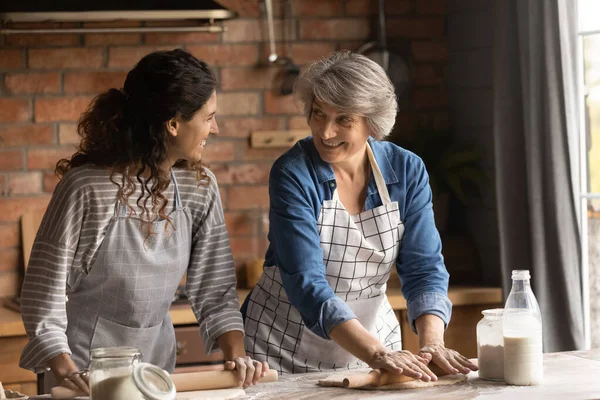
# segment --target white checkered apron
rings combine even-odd
[[[400,218],[397,202],[391,202],[388,191],[371,149],[367,143],[367,152],[377,187],[382,200],[382,206],[351,216],[339,200],[338,193],[334,191],[332,200],[324,201],[317,224],[320,235],[320,241],[324,256],[326,279],[337,296],[344,300],[353,311],[363,326],[373,334],[387,347],[394,350],[401,350],[400,326],[385,294],[387,281],[397,258],[404,230],[404,226]],[[300,373],[344,369],[362,368],[367,366],[332,340],[325,340],[316,335],[305,326],[298,310],[291,305],[283,287],[279,271],[276,266],[267,266],[250,296],[245,323],[246,336],[245,341],[247,351],[251,357],[268,362],[271,367],[282,373]]]

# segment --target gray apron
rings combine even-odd
[[[355,314],[362,325],[391,350],[401,350],[401,340],[399,323],[386,295],[386,283],[397,259],[404,231],[404,225],[400,218],[398,203],[391,201],[386,185],[371,149],[367,142],[367,153],[382,203],[379,207],[353,215],[349,214],[340,201],[337,191],[333,191],[332,200],[324,200],[317,223],[324,259],[326,279],[336,295],[345,301]],[[321,338],[306,327],[298,310],[291,305],[283,288],[280,274],[277,266],[267,266],[250,296],[245,323],[246,334],[245,341],[247,352],[251,357],[269,362],[270,367],[282,373],[301,373],[331,370],[363,368],[367,365],[345,350],[334,341]]]
[[[173,210],[169,213],[173,226],[169,225],[166,219],[153,222],[153,234],[149,236],[139,217],[130,213],[126,205],[118,201],[95,260],[87,273],[80,276],[71,288],[66,305],[68,324],[66,332],[74,363],[80,369],[87,368],[90,360],[90,350],[98,347],[121,346],[135,346],[141,351],[143,361],[152,363],[170,372],[175,369],[176,345],[173,325],[168,311],[177,287],[188,267],[191,249],[192,225],[190,216],[183,208],[175,176],[171,170],[171,177],[174,188]],[[50,371],[44,375],[44,386],[46,393],[56,384],[53,375]]]

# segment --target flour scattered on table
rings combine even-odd
[[[185,392],[177,393],[175,400],[226,400],[238,398],[245,395],[245,390],[238,388],[234,388],[230,389],[208,390]]]
[[[462,374],[458,374],[456,375],[450,375],[439,377],[437,381],[423,382],[425,381],[417,380],[407,382],[385,385],[377,387],[365,387],[359,389],[372,390],[400,390],[417,389],[433,387],[438,386],[445,386],[457,384],[463,382],[467,381],[467,376]]]

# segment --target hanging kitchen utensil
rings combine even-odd
[[[296,79],[300,73],[300,67],[294,63],[291,57],[279,56],[276,51],[275,40],[273,17],[273,7],[272,0],[265,0],[265,4],[269,37],[269,54],[268,59],[270,63],[282,67],[282,70],[278,78],[280,89],[280,93],[283,95],[290,95],[293,91],[293,86]],[[293,22],[293,18],[291,18],[292,8],[291,0],[288,0],[286,14]],[[288,17],[285,21],[289,24]]]
[[[389,50],[387,44],[386,29],[385,0],[378,0],[378,20],[379,36],[377,41],[368,42],[360,47],[356,52],[366,56],[380,65],[387,73],[396,89],[396,94],[399,98],[405,92],[409,84],[409,71],[408,66],[404,58],[395,52]]]

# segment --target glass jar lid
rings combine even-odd
[[[140,357],[141,354],[138,348],[133,347],[121,346],[116,347],[110,347],[96,348],[91,350],[91,358],[125,358]]]
[[[168,372],[152,364],[143,362],[135,365],[133,372],[133,379],[139,391],[149,400],[174,400],[176,395],[175,386]]]
[[[485,316],[483,317],[488,317],[495,318],[493,317],[499,318],[503,317],[504,308],[497,308],[495,309],[489,309],[481,311],[481,313]]]

